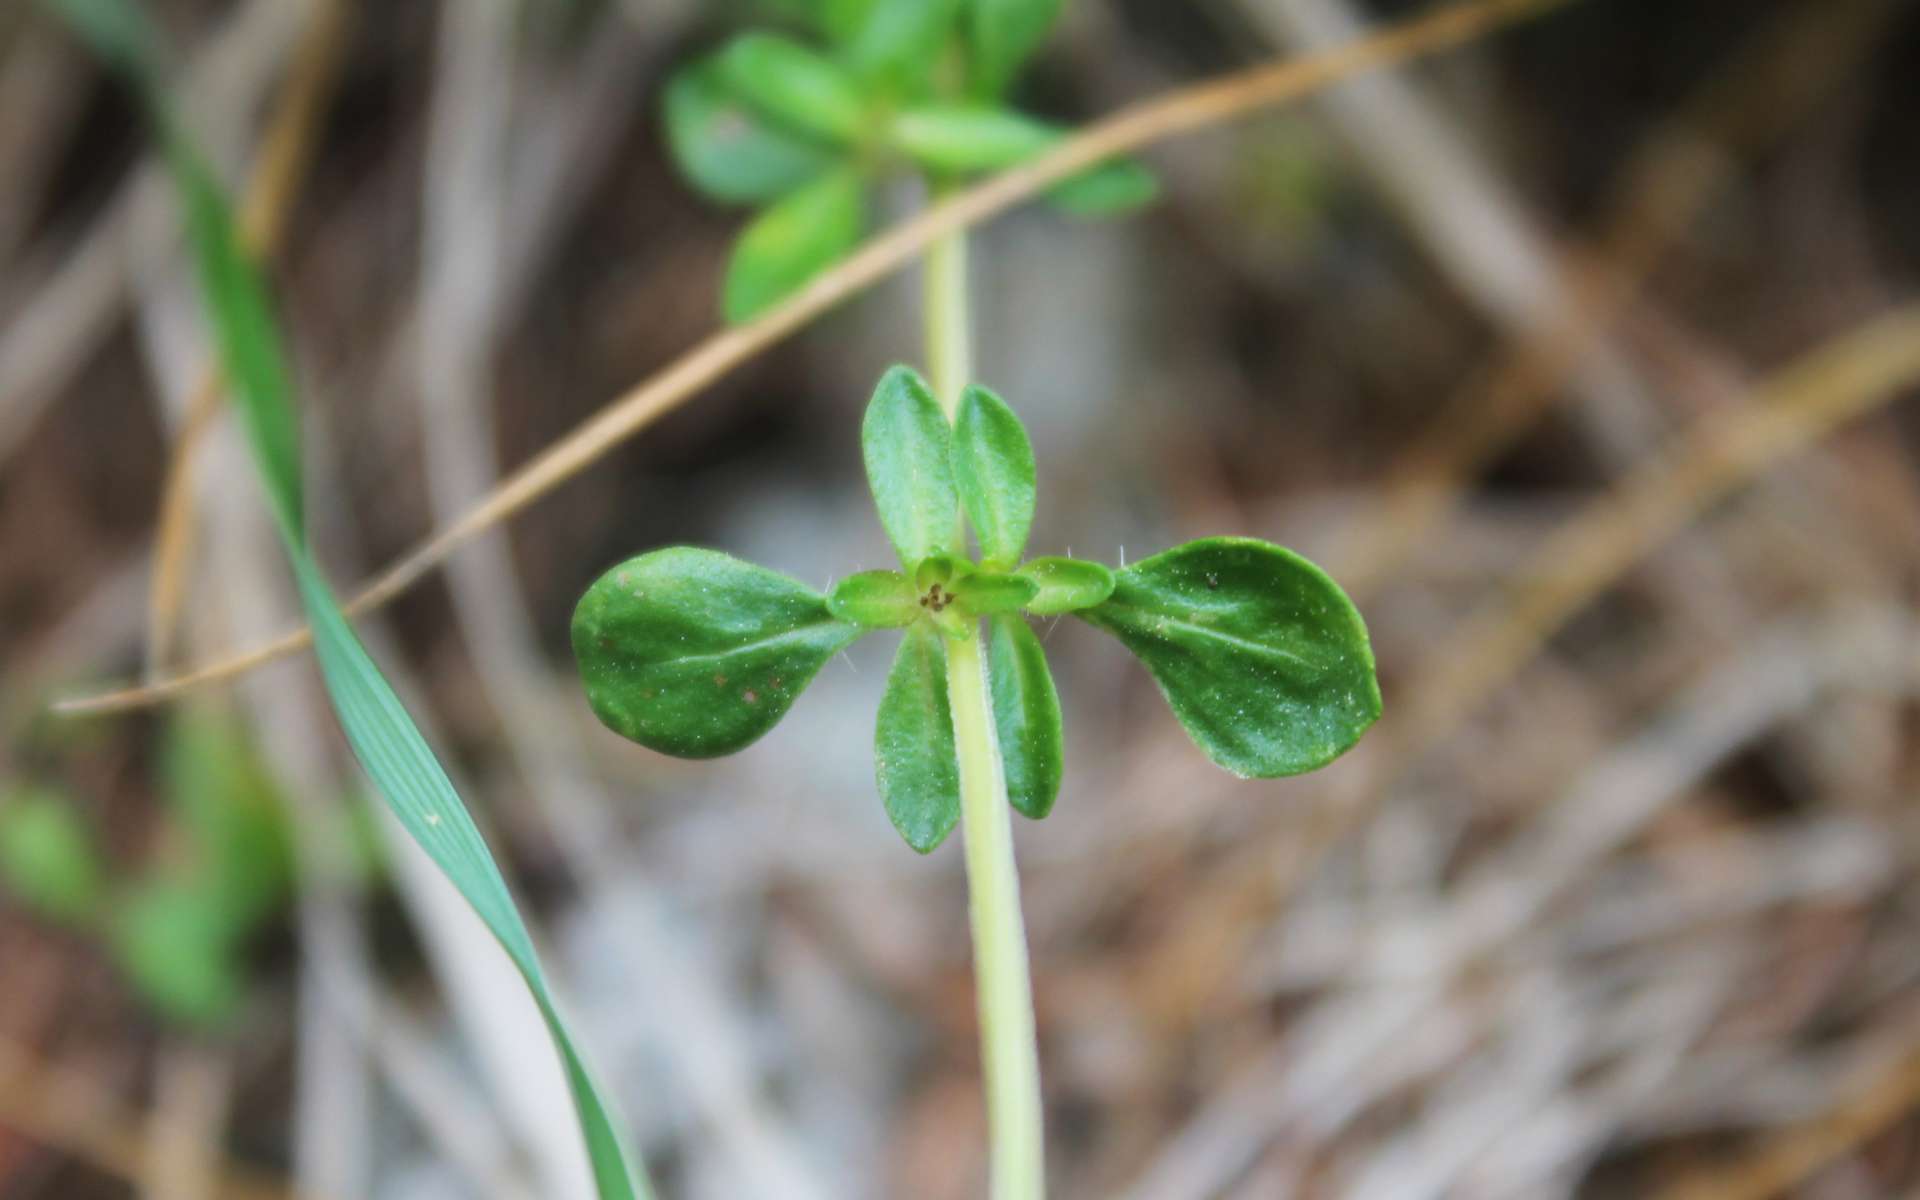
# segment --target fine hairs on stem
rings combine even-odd
[[[949,702],[960,772],[962,821],[991,1155],[992,1195],[997,1200],[1031,1200],[1045,1195],[1043,1114],[1031,980],[1004,769],[991,716],[989,684],[976,621],[963,640],[947,640]],[[965,235],[956,231],[933,244],[926,259],[923,314],[928,365],[940,404],[951,422],[970,371],[970,321]]]

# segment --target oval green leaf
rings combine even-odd
[[[1348,598],[1318,566],[1284,548],[1253,539],[1213,537],[1171,549],[1117,573],[1115,591],[1105,603],[1076,614],[1119,638],[1149,669],[1188,734],[1217,765],[1246,778],[1294,775],[1323,766],[1351,747],[1380,714],[1381,700],[1364,622]]]
[[[665,127],[669,146],[678,167],[697,188],[714,200],[732,204],[759,204],[776,199],[826,170],[834,158],[827,149],[765,121],[727,86],[717,64],[707,61],[677,72],[666,88],[664,100]]]
[[[1031,819],[1043,819],[1052,809],[1062,778],[1063,738],[1059,700],[1039,639],[1019,614],[994,616],[989,623],[989,684],[997,737],[1003,762],[1009,800],[1015,809]]]
[[[856,574],[840,581],[828,596],[828,609],[835,618],[870,629],[906,626],[921,614],[920,593],[906,576],[897,571],[875,570]]]
[[[911,570],[931,555],[955,553],[958,528],[958,504],[950,457],[950,429],[946,418],[925,381],[908,367],[895,366],[882,377],[869,404],[862,426],[862,448],[867,474],[880,519],[904,566]]]
[[[1114,593],[1115,574],[1103,564],[1065,557],[1049,556],[1031,560],[1022,566],[1017,573],[1035,583],[1038,589],[1034,597],[1024,606],[1035,615],[1056,615],[1100,605]]]
[[[755,32],[738,36],[720,52],[717,61],[728,87],[767,118],[804,134],[817,136],[841,145],[852,141],[860,134],[866,104],[857,78],[832,61],[796,41],[774,34]]]
[[[724,318],[735,324],[752,319],[792,294],[857,244],[865,222],[864,186],[856,173],[840,168],[809,182],[764,210],[744,229],[731,254],[723,287]]]
[[[1014,411],[993,392],[973,385],[963,392],[954,424],[952,439],[953,475],[958,495],[979,542],[983,566],[1006,569],[1017,563],[1025,547],[1033,519],[1035,503],[1035,461],[1027,435]]]
[[[929,169],[959,174],[1006,169],[1034,156],[1065,139],[1064,129],[1008,109],[982,106],[928,105],[905,109],[895,115],[889,127],[889,138],[894,147]],[[1158,194],[1157,179],[1144,167],[1129,158],[1107,161],[1048,189],[1046,199],[1061,210],[1080,217],[1117,215],[1147,204]]]
[[[1037,594],[1038,588],[1032,581],[1017,575],[983,571],[967,574],[954,583],[950,590],[955,602],[963,616],[970,617],[1014,612],[1030,602]]]
[[[1046,193],[1046,199],[1055,207],[1075,217],[1092,218],[1116,216],[1135,211],[1151,203],[1158,196],[1159,184],[1155,174],[1131,158],[1110,161],[1056,185]]]
[[[870,6],[870,11],[846,42],[850,61],[865,76],[884,81],[898,88],[922,93],[928,89],[934,74],[927,65],[941,56],[942,47],[955,30],[960,0],[887,0]]]
[[[1060,13],[1061,0],[969,0],[969,34],[971,54],[971,84],[976,94],[994,96],[1002,93],[1034,50],[1043,42]]]
[[[821,666],[863,633],[859,627],[834,619],[823,597],[792,578],[710,550],[677,546],[649,553],[612,568],[590,587],[576,608],[570,633],[591,706],[601,721],[616,732],[651,749],[681,757],[704,758],[731,753],[751,744],[776,724]]]
[[[948,695],[946,653],[939,634],[928,624],[910,625],[894,661],[878,713],[875,744],[877,782],[889,818],[908,845],[922,854],[934,851],[952,830],[960,816],[959,772]]]
[[[230,1020],[240,1006],[245,986],[232,924],[217,893],[190,879],[162,879],[140,884],[124,896],[114,913],[110,944],[121,969],[140,996],[169,1019],[205,1030]]]
[[[906,108],[895,114],[887,129],[891,145],[927,168],[950,173],[968,173],[1006,168],[1034,155],[1060,140],[1063,134],[1058,128],[1009,109],[988,106],[936,104]]]
[[[35,788],[18,792],[0,805],[0,886],[25,906],[50,920],[72,925],[84,924],[95,915],[104,897],[103,872],[94,840],[75,806],[64,797]]]

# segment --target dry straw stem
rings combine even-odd
[[[283,240],[287,217],[312,158],[316,134],[338,78],[347,39],[348,13],[344,0],[316,0],[291,75],[275,109],[239,213],[239,232],[243,245],[255,256],[272,258]],[[163,483],[155,540],[147,619],[146,674],[151,680],[166,666],[178,626],[193,549],[193,497],[197,451],[218,415],[225,385],[216,363],[207,363],[189,401],[188,413],[173,445]]]
[[[1617,189],[1593,251],[1568,255],[1570,304],[1536,336],[1517,340],[1488,370],[1467,382],[1390,471],[1384,495],[1371,509],[1329,568],[1356,596],[1371,592],[1454,506],[1466,478],[1490,460],[1548,410],[1560,385],[1628,309],[1644,281],[1704,206],[1735,176],[1739,156],[1756,154],[1776,141],[1851,68],[1900,6],[1891,0],[1809,0],[1789,9],[1752,39],[1732,63],[1694,93],[1679,114],[1636,156]]]
[[[1460,45],[1500,27],[1561,5],[1568,0],[1465,0],[1312,59],[1272,63],[1124,109],[1030,162],[964,191],[865,244],[859,251],[754,322],[717,332],[662,371],[624,394],[501,483],[487,499],[388,568],[344,607],[351,618],[385,604],[434,569],[467,540],[505,521],[701,390],[843,301],[909,265],[937,240],[994,216],[1103,160],[1300,98],[1348,77]],[[310,645],[311,631],[302,629],[246,652],[139,687],[62,701],[54,709],[70,716],[123,711],[162,702],[200,686],[229,679]]]
[[[1419,683],[1403,703],[1404,717],[1388,737],[1387,762],[1400,768],[1459,728],[1487,697],[1529,661],[1547,638],[1645,556],[1679,532],[1717,500],[1848,421],[1859,418],[1920,383],[1920,305],[1909,304],[1836,337],[1770,378],[1749,403],[1706,417],[1669,452],[1652,459],[1551,534],[1514,576],[1521,581],[1509,596],[1494,599],[1445,638],[1433,664],[1419,673]]]

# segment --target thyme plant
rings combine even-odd
[[[897,629],[902,637],[878,707],[874,744],[876,788],[889,819],[910,848],[928,854],[963,824],[996,1198],[1019,1200],[1044,1196],[1043,1120],[1031,987],[1008,809],[1038,820],[1052,811],[1064,772],[1060,700],[1028,617],[1070,614],[1114,635],[1143,662],[1192,739],[1215,763],[1243,777],[1281,777],[1319,768],[1352,746],[1379,714],[1381,701],[1364,624],[1348,598],[1319,568],[1285,548],[1249,538],[1203,538],[1118,570],[1076,557],[1025,557],[1036,497],[1036,466],[1024,426],[999,395],[970,383],[970,325],[964,241],[957,233],[930,248],[924,272],[926,361],[934,383],[899,365],[879,380],[862,424],[863,457],[878,514],[900,565],[860,572],[823,594],[792,578],[710,549],[679,546],[645,553],[607,571],[580,599],[572,624],[573,645],[592,709],[615,732],[660,752],[701,759],[739,751],[772,729],[828,660],[867,633]],[[716,200],[762,206],[733,247],[721,300],[728,319],[746,320],[781,299],[854,246],[864,228],[867,191],[894,172],[915,171],[935,196],[970,174],[1007,167],[1047,147],[1063,132],[1004,103],[1009,83],[1056,18],[1061,0],[796,0],[783,6],[812,27],[818,46],[766,31],[743,34],[675,78],[667,92],[668,139],[689,179]],[[1073,213],[1120,211],[1151,198],[1154,182],[1137,164],[1112,161],[1062,185],[1049,198]]]

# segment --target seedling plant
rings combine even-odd
[[[882,375],[861,425],[862,454],[878,515],[900,564],[845,577],[828,592],[711,549],[677,546],[645,553],[607,571],[578,602],[571,637],[591,708],[611,730],[657,751],[695,759],[734,753],[769,732],[828,660],[868,633],[898,629],[901,639],[879,703],[874,739],[876,787],[888,818],[910,848],[928,854],[963,825],[996,1198],[1044,1195],[1042,1108],[1032,1001],[1009,810],[1037,820],[1051,813],[1064,776],[1061,708],[1042,645],[1027,618],[1071,615],[1113,635],[1142,661],[1195,744],[1219,766],[1244,777],[1278,777],[1314,770],[1346,751],[1379,715],[1381,702],[1365,626],[1350,600],[1322,570],[1283,547],[1250,538],[1206,537],[1121,568],[1060,555],[1025,558],[1037,493],[1035,457],[1019,417],[995,392],[969,382],[970,328],[964,240],[955,234],[930,249],[924,274],[925,355],[933,382],[902,365]],[[812,6],[825,51],[769,33],[745,34],[674,81],[667,98],[671,140],[687,176],[716,199],[767,203],[734,246],[722,299],[729,319],[748,319],[805,282],[858,240],[866,180],[906,165],[919,171],[931,196],[969,172],[1005,167],[1044,148],[1060,133],[998,100],[1058,11],[1053,0],[886,1]],[[1137,164],[1110,163],[1064,185],[1054,198],[1071,211],[1115,211],[1150,199],[1153,181]]]
[[[829,594],[716,551],[678,546],[641,555],[607,572],[578,603],[571,635],[592,709],[612,730],[667,754],[704,758],[739,751],[768,731],[829,659],[866,633],[898,629],[901,639],[875,722],[876,783],[887,816],[911,848],[926,854],[963,826],[996,1199],[1025,1200],[1045,1195],[1040,1080],[1010,810],[1037,819],[1051,812],[1064,775],[1060,704],[1030,617],[1072,615],[1114,635],[1144,663],[1186,731],[1211,760],[1240,776],[1275,777],[1319,768],[1351,746],[1380,712],[1366,630],[1349,600],[1321,570],[1284,548],[1248,538],[1203,538],[1122,568],[1061,556],[1024,557],[1036,499],[1036,462],[1013,409],[972,380],[965,240],[953,233],[929,249],[923,279],[927,379],[902,366],[881,377],[861,428],[864,458],[879,516],[900,564],[846,577]],[[906,172],[937,198],[971,175],[1006,168],[1054,144],[1064,131],[1007,105],[1009,86],[1056,19],[1062,0],[780,0],[771,7],[812,34],[812,44],[773,31],[742,35],[671,82],[667,96],[668,139],[689,179],[717,200],[759,207],[730,255],[721,307],[732,321],[762,313],[847,252],[863,233],[873,190]],[[396,817],[474,907],[518,968],[556,1044],[601,1197],[648,1197],[647,1176],[551,993],[527,928],[469,812],[399,700],[342,615],[307,541],[294,391],[264,281],[241,247],[225,196],[178,114],[156,34],[131,0],[42,0],[120,69],[154,125],[184,210],[210,326],[310,623],[328,692],[349,742]],[[94,888],[78,833],[39,803],[26,815],[25,841],[74,870],[49,884],[45,903],[84,913]],[[1154,180],[1136,164],[1111,161],[1057,187],[1049,199],[1073,213],[1121,212],[1151,199]]]

